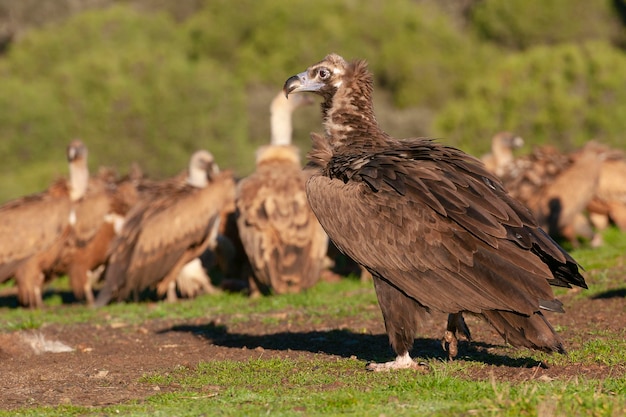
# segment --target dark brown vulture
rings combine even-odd
[[[324,60],[289,78],[284,85],[284,93],[315,92],[323,97],[322,111],[325,136],[312,134],[313,147],[309,155],[310,165],[316,170],[307,183],[307,197],[320,222],[337,247],[371,271],[390,343],[397,355],[394,361],[383,364],[370,364],[367,369],[378,370],[416,367],[409,354],[417,332],[419,319],[430,310],[450,313],[449,330],[457,330],[464,311],[484,317],[509,344],[548,351],[564,352],[563,343],[540,310],[563,312],[562,305],[554,296],[550,285],[587,287],[577,263],[537,225],[529,210],[508,195],[498,178],[489,172],[479,160],[460,151],[426,138],[398,140],[385,133],[377,124],[372,105],[373,77],[362,60],[347,62],[337,54],[330,54]]]
[[[291,145],[291,116],[294,109],[308,102],[301,99],[287,100],[281,92],[272,102],[271,110],[272,114],[271,123],[272,139],[270,145],[261,147],[257,152],[255,172],[238,183],[236,201],[238,230],[252,269],[252,277],[250,281],[251,295],[274,292],[278,294],[298,292],[314,285],[319,279],[327,249],[328,238],[308,205],[305,190],[305,184],[308,174],[302,170],[298,149]]]
[[[0,242],[0,282],[13,277],[17,283],[19,303],[34,308],[42,307],[42,288],[46,278],[50,278],[68,237],[77,222],[77,203],[87,191],[89,176],[86,157],[87,149],[81,141],[74,139],[67,148],[67,156],[69,164],[69,179],[58,179],[46,191],[9,202],[0,207]]]
[[[169,301],[176,300],[176,280],[182,268],[210,246],[216,244],[221,208],[234,200],[234,181],[231,172],[219,172],[212,155],[206,151],[197,151],[190,159],[188,175],[176,177],[153,185],[127,215],[121,231],[112,244],[110,255],[104,274],[104,284],[95,302],[96,306],[103,306],[113,299],[121,301],[155,286],[159,295],[167,294]]]
[[[500,177],[511,163],[514,161],[514,157],[513,150],[524,145],[524,141],[521,137],[510,132],[504,131],[505,132],[500,132],[493,136],[491,144],[491,152],[482,156],[481,159],[489,171]]]

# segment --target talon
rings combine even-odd
[[[458,340],[455,334],[451,330],[446,330],[442,339],[442,347],[444,351],[448,352],[449,360],[453,360],[458,354]]]
[[[379,363],[371,362],[366,365],[366,370],[370,371],[379,372],[385,372],[393,370],[402,369],[412,369],[420,371],[426,371],[431,370],[429,366],[426,362],[420,361],[421,362],[416,362],[412,360],[408,353],[403,354],[405,355],[400,355],[393,361],[383,363]]]

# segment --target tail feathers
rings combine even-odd
[[[526,316],[521,314],[505,311],[491,310],[482,312],[483,317],[489,322],[504,339],[508,343],[515,347],[525,347],[548,352],[566,353],[562,339],[558,336],[553,328],[541,312],[536,312],[530,316]]]

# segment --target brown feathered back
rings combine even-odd
[[[579,237],[593,239],[593,232],[585,215],[585,211],[598,189],[600,174],[604,159],[604,150],[593,143],[590,143],[575,153],[565,154],[552,147],[535,148],[531,154],[518,158],[506,168],[502,177],[505,186],[513,196],[517,198],[530,208],[541,226],[552,236],[559,239],[564,238],[576,245]]]
[[[257,292],[292,293],[306,289],[314,285],[319,279],[329,240],[308,205],[304,188],[307,174],[302,171],[299,150],[291,144],[292,112],[303,105],[312,104],[312,99],[303,97],[289,100],[280,92],[271,102],[271,143],[257,150],[256,171],[238,184],[236,201],[237,213],[237,224],[241,240],[252,270],[250,285],[253,294]]]
[[[42,295],[44,280],[53,276],[55,267],[59,262],[59,258],[76,221],[76,206],[85,193],[89,176],[86,159],[87,153],[85,145],[79,140],[73,140],[68,147],[66,155],[69,163],[70,178],[56,180],[45,192],[23,197],[0,206],[0,235],[4,236],[0,244],[0,283],[14,276],[18,289],[18,299],[22,305],[36,308],[43,305]]]
[[[215,172],[212,167],[212,156],[210,165],[204,168],[209,175],[208,183],[203,187],[197,187],[188,183],[188,178],[177,178],[152,185],[128,214],[120,234],[113,242],[108,263],[105,272],[105,284],[96,301],[96,305],[104,305],[112,299],[123,300],[144,290],[158,285],[158,294],[163,295],[174,282],[178,273],[186,263],[199,256],[216,239],[220,213],[223,206],[231,203],[234,199],[234,180],[231,172]]]
[[[309,207],[304,189],[306,177],[301,168],[297,148],[290,146],[266,146],[258,151],[256,172],[240,181],[237,190],[237,220],[240,236],[253,270],[254,277],[262,292],[288,293],[297,292],[310,287],[318,281],[327,247],[327,237]]]
[[[73,292],[76,298],[80,300],[85,299],[88,304],[93,304],[94,300],[92,287],[93,281],[99,278],[93,276],[92,272],[100,267],[106,262],[110,245],[117,233],[120,224],[132,205],[136,203],[138,194],[134,184],[129,178],[118,179],[116,173],[110,169],[101,168],[97,176],[90,180],[85,195],[73,205],[73,222],[59,258],[54,267],[54,273],[58,275],[68,275]]]
[[[594,218],[596,226],[602,228],[607,226],[609,221],[614,222],[622,231],[626,230],[626,157],[622,151],[606,148],[606,157],[601,166],[598,185],[592,200],[588,208],[591,214],[597,216]],[[597,215],[607,217],[599,224]]]
[[[434,310],[451,313],[467,311],[482,315],[511,343],[552,351],[563,351],[562,341],[541,315],[540,309],[562,311],[561,303],[554,298],[550,285],[586,285],[576,262],[537,225],[528,209],[508,195],[498,178],[488,172],[480,161],[458,150],[424,138],[397,140],[384,133],[376,122],[371,101],[372,77],[363,61],[348,62],[332,53],[319,63],[288,79],[284,88],[286,93],[312,91],[322,96],[325,136],[314,135],[313,139],[327,144],[313,143],[314,172],[307,183],[308,200],[324,229],[339,248],[371,271],[389,338],[399,358],[389,366],[408,366],[408,356],[417,328],[417,320],[425,311]],[[495,319],[505,313],[524,317],[517,320]]]

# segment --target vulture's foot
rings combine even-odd
[[[393,370],[404,369],[412,369],[422,371],[429,370],[428,364],[424,362],[415,362],[407,352],[403,355],[398,355],[394,361],[387,362],[383,363],[376,363],[372,362],[367,364],[366,370],[370,371],[379,372],[384,372]]]
[[[451,331],[446,330],[442,339],[442,347],[444,351],[448,352],[448,356],[449,360],[453,360],[458,354],[458,340],[455,333]]]
[[[469,342],[471,338],[469,329],[464,320],[462,313],[456,313],[452,314],[449,314],[448,319],[447,328],[442,339],[442,349],[448,353],[449,360],[453,360],[458,354],[458,343],[457,332],[460,332]]]

